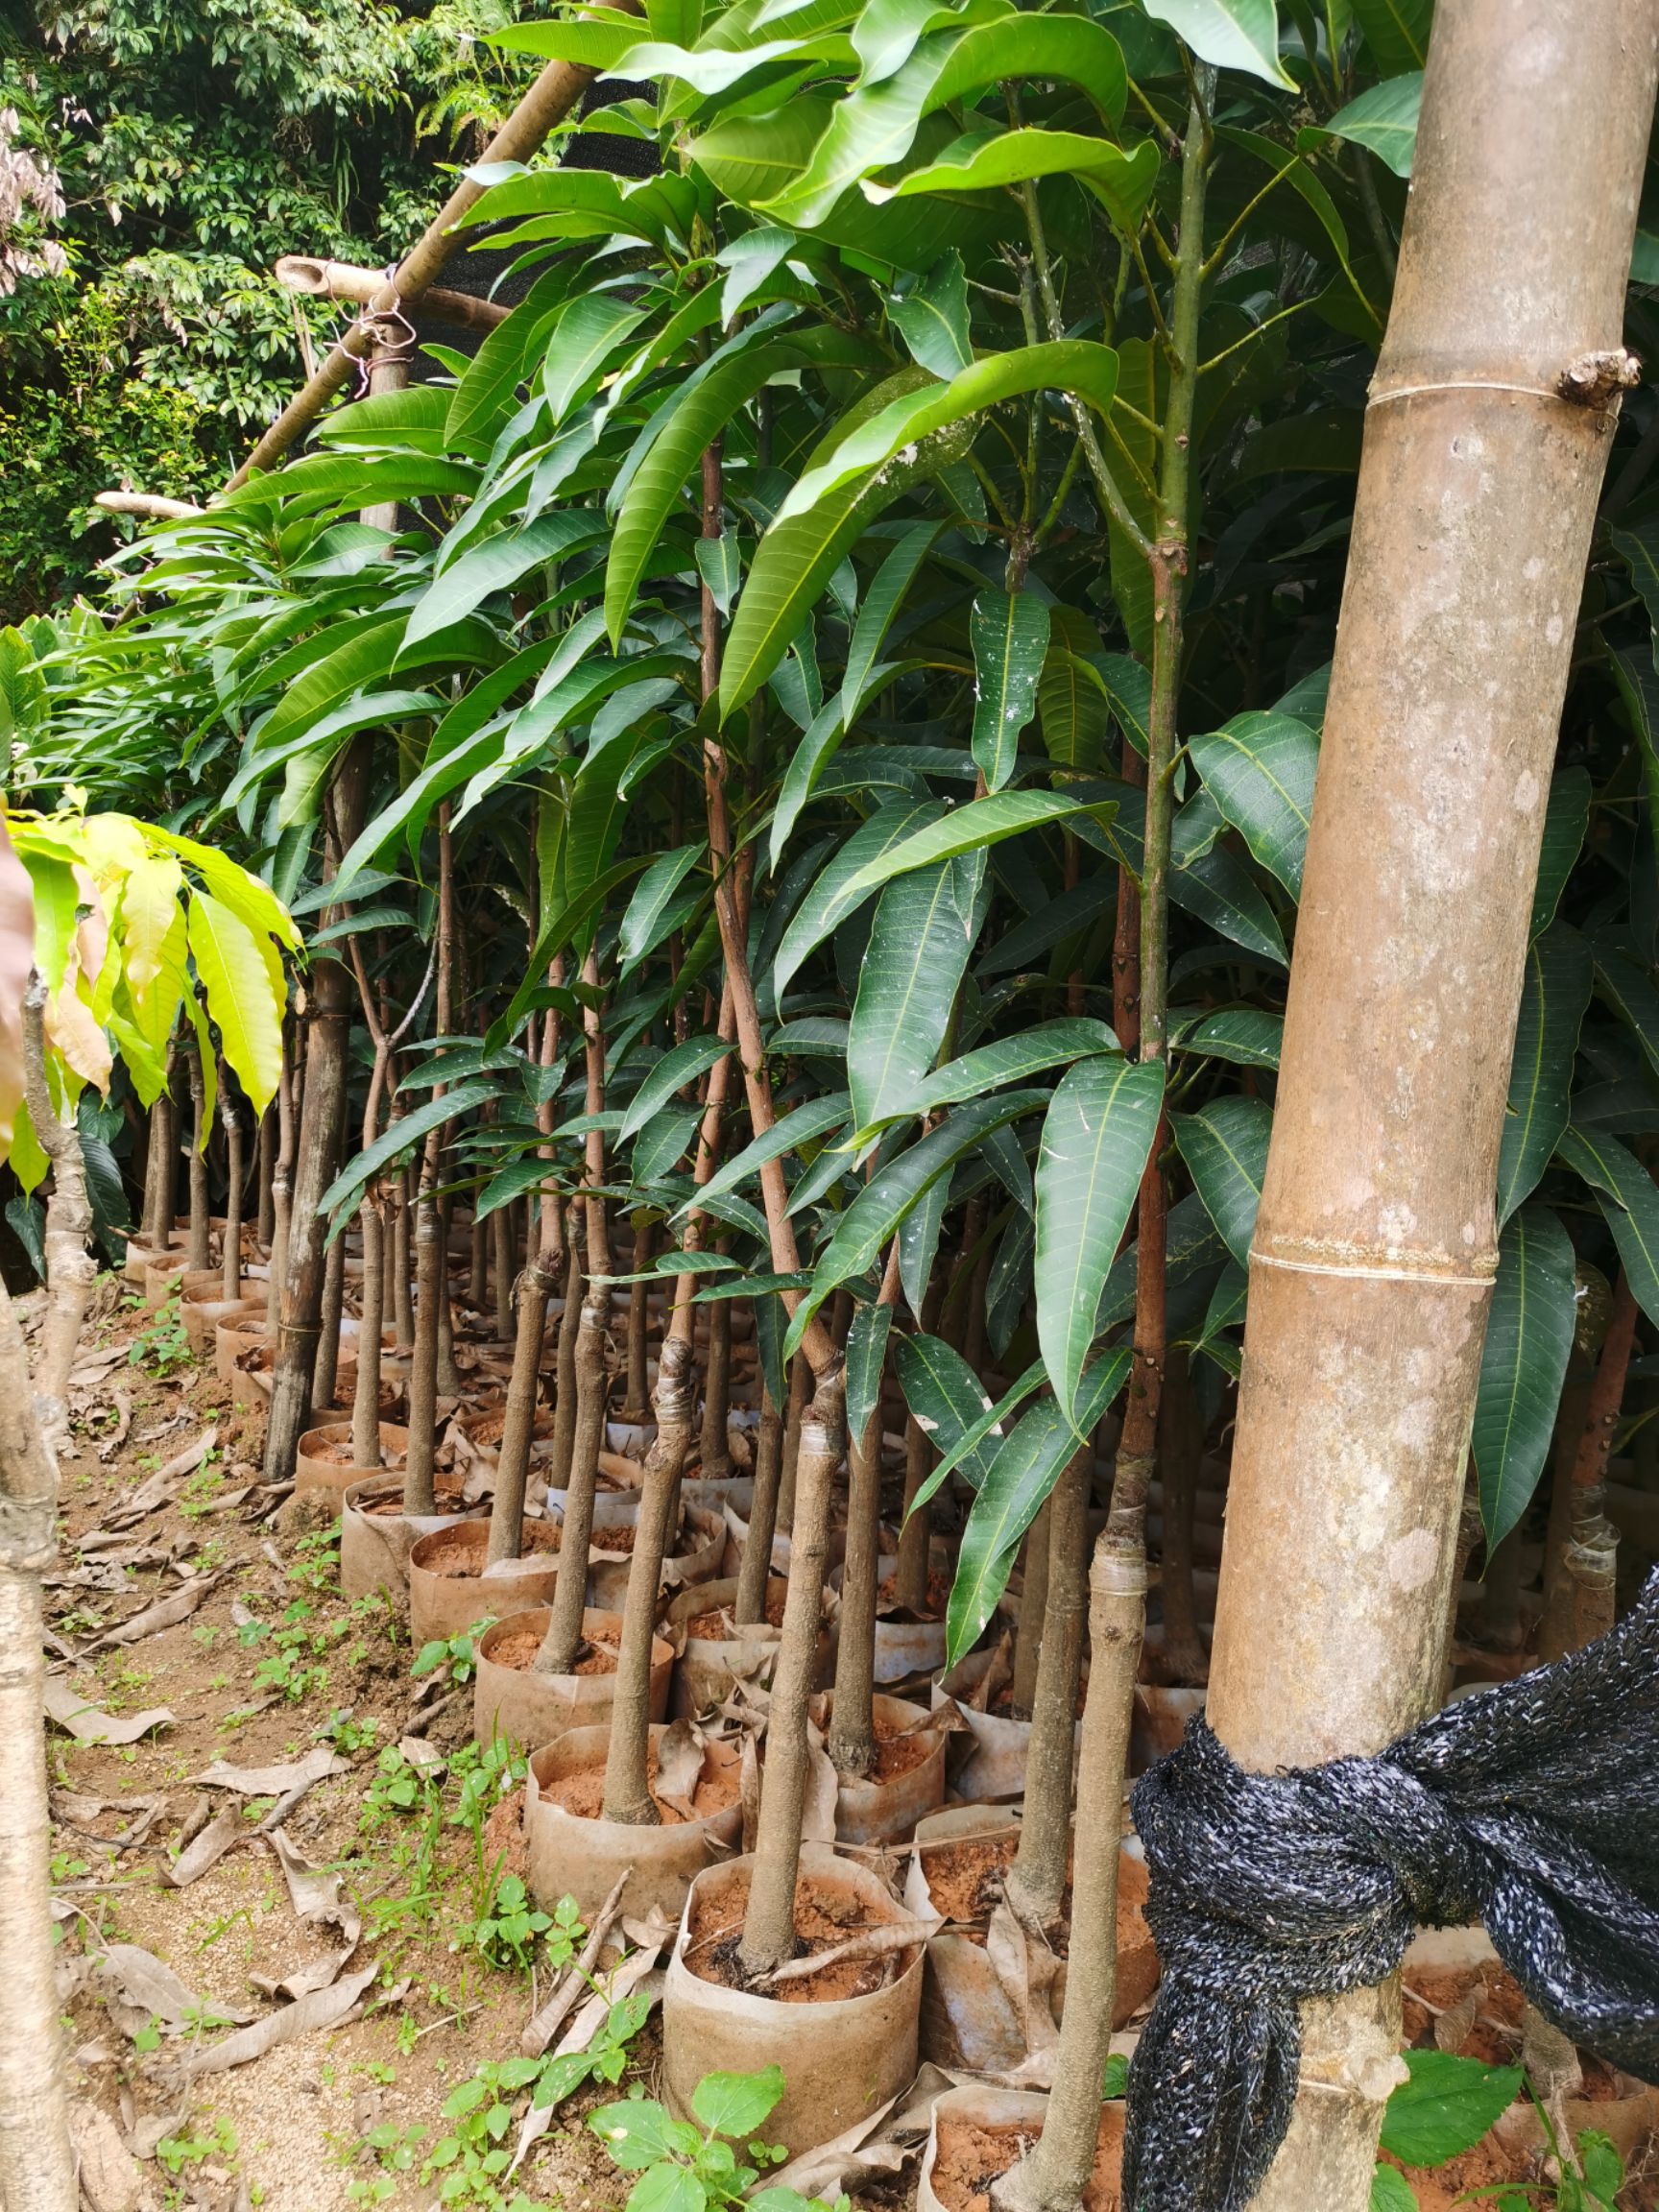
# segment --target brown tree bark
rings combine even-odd
[[[1017,1854],[1007,1884],[1009,1901],[1018,1915],[1038,1928],[1051,1927],[1061,1915],[1068,1870],[1078,1685],[1080,1680],[1088,1574],[1087,1520],[1093,1464],[1093,1444],[1074,1454],[1049,1497],[1046,1601],[1025,1775],[1024,1813]]]
[[[1623,1399],[1639,1310],[1626,1277],[1621,1270],[1573,1465],[1569,1494],[1570,1527],[1540,1628],[1539,1657],[1549,1664],[1605,1634],[1614,1626],[1618,1531],[1606,1515],[1606,1470]]]
[[[97,1272],[88,1245],[94,1224],[79,1135],[75,1125],[60,1118],[53,1105],[47,1082],[44,1029],[45,985],[37,971],[32,969],[21,1010],[25,1095],[33,1127],[52,1167],[52,1189],[47,1201],[44,1236],[46,1299],[33,1389],[40,1447],[51,1455],[70,1443],[67,1402],[69,1379]]]
[[[298,1443],[309,1421],[324,1286],[325,1225],[319,1205],[335,1170],[345,1118],[350,1018],[355,992],[349,969],[338,959],[319,956],[309,973],[310,1018],[289,1223],[280,1291],[279,1321],[264,1463],[267,1482],[292,1480]],[[355,739],[335,773],[330,789],[330,845],[333,867],[361,830],[366,801],[368,755],[363,741]],[[325,925],[339,917],[330,907],[320,918]]]
[[[1659,0],[1467,0],[1435,12],[1393,312],[1374,382],[1310,841],[1266,1179],[1253,1242],[1247,1327],[1208,1712],[1233,1756],[1261,1771],[1376,1751],[1421,1718],[1436,1694],[1466,1456],[1496,1257],[1495,1173],[1543,820],[1587,553],[1625,363],[1620,345],[1630,249],[1653,108]],[[1267,2212],[1358,2212],[1367,2204],[1382,2103],[1397,2075],[1397,1990],[1388,1986],[1306,2008],[1301,2093],[1290,2133],[1257,2201]]]
[[[44,1713],[44,1614],[40,1578],[57,1557],[57,1469],[36,1417],[25,1350],[11,1300],[0,1286],[0,1962],[8,1992],[6,2032],[0,2039],[0,2199],[12,2212],[76,2212],[81,2200],[68,2125],[69,2104],[53,1936],[50,1818]],[[66,1290],[70,1306],[79,1295],[72,1280]],[[46,1138],[46,1120],[35,1117],[36,1131]],[[48,1300],[55,1297],[49,1255]]]

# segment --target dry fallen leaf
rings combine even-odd
[[[309,1786],[348,1768],[349,1762],[334,1753],[327,1745],[318,1744],[299,1762],[258,1767],[234,1766],[218,1759],[192,1780],[205,1787],[222,1788],[248,1796],[280,1796],[293,1789]]]
[[[312,2032],[336,2025],[363,1995],[379,1973],[378,1963],[373,1963],[307,1995],[188,2057],[185,2070],[192,2075],[223,2072],[263,2056],[267,2052]]]
[[[198,1609],[222,1577],[215,1574],[197,1577],[174,1594],[152,1604],[124,1623],[93,1640],[85,1648],[89,1654],[112,1647],[130,1645],[180,1623]]]
[[[162,1880],[169,1887],[181,1888],[204,1876],[247,1832],[237,1810],[228,1809],[199,1830],[174,1862],[162,1868]]]
[[[176,1716],[165,1706],[128,1716],[113,1716],[88,1701],[66,1676],[49,1674],[44,1685],[43,1700],[48,1717],[82,1743],[91,1745],[127,1745],[134,1743],[155,1728],[175,1724]]]
[[[89,1961],[90,1979],[103,1996],[113,2024],[131,2035],[155,2023],[170,2034],[196,2028],[206,2022],[242,2021],[252,2017],[246,2009],[211,2003],[191,1991],[166,1963],[140,1946],[117,1942]]]
[[[707,1739],[693,1720],[682,1717],[667,1725],[658,1743],[656,1793],[690,1821],[696,1818],[692,1798],[703,1774]]]
[[[349,1950],[354,1948],[362,1930],[361,1916],[352,1901],[344,1894],[340,1872],[312,1863],[294,1844],[281,1827],[275,1827],[267,1838],[282,1867],[294,1911],[301,1919],[335,1925],[340,1929]]]

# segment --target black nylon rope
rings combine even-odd
[[[1161,1987],[1130,2070],[1122,2193],[1126,2212],[1242,2212],[1261,2184],[1287,2128],[1300,2070],[1299,2001],[1374,1984],[1394,1972],[1415,1929],[1483,1922],[1500,1959],[1535,2007],[1573,2040],[1633,2075],[1659,2081],[1659,1574],[1625,1619],[1605,1638],[1558,1663],[1453,1704],[1379,1754],[1264,1777],[1240,1770],[1201,1718],[1190,1722],[1184,1743],[1135,1786],[1132,1808],[1151,1873],[1146,1913],[1164,1968]]]

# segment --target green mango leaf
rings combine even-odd
[[[624,1142],[635,1134],[680,1090],[692,1083],[734,1048],[721,1038],[690,1038],[671,1048],[654,1065],[625,1111],[617,1136]]]
[[[1037,1167],[1035,1274],[1039,1341],[1060,1409],[1070,1409],[1094,1334],[1094,1314],[1136,1200],[1163,1112],[1165,1071],[1161,1064],[1096,1057],[1074,1064],[1055,1090],[1045,1119]]]
[[[1104,414],[1110,410],[1117,381],[1117,356],[1112,349],[1084,341],[1063,341],[983,357],[944,385],[930,378],[918,387],[912,384],[875,414],[849,429],[825,458],[808,468],[783,503],[757,554],[755,574],[757,578],[764,550],[781,524],[808,516],[831,494],[885,467],[899,452],[1003,400],[1047,388],[1074,393]]]
[[[250,750],[264,758],[275,755],[288,740],[309,733],[327,714],[385,677],[401,644],[406,618],[402,612],[379,616],[366,627],[357,622],[339,626],[351,634],[331,648],[328,631],[310,642],[313,651],[310,664],[299,679],[289,684],[280,700],[253,730]],[[284,481],[298,470],[286,470]]]
[[[554,1164],[536,1155],[514,1161],[487,1183],[474,1198],[474,1217],[480,1220],[531,1192],[539,1192],[544,1184],[557,1181],[558,1171]]]
[[[1005,1082],[1022,1081],[1047,1069],[1119,1050],[1118,1040],[1107,1023],[1082,1018],[1062,1018],[1037,1025],[1016,1037],[1000,1040],[958,1057],[921,1083],[902,1110],[922,1116],[958,1100],[986,1094]]]
[[[947,381],[972,365],[973,357],[967,287],[961,254],[952,249],[921,279],[895,293],[888,301],[889,320],[897,326],[915,362],[931,374]]]
[[[1238,1006],[1186,1018],[1177,1012],[1171,1018],[1171,1049],[1245,1066],[1277,1069],[1280,1063],[1283,1033],[1283,1017],[1259,1009]]]
[[[827,765],[832,760],[845,735],[845,693],[830,701],[816,715],[799,742],[792,749],[771,825],[769,852],[772,870],[777,870],[788,845],[793,829]]]
[[[1002,1438],[995,1425],[997,1413],[978,1378],[952,1347],[932,1334],[899,1335],[893,1342],[893,1359],[910,1412],[935,1448],[946,1454],[975,1490],[981,1485]],[[950,1470],[941,1466],[929,1478],[925,1496],[920,1491],[911,1510],[927,1502]],[[1043,1379],[1039,1363],[1024,1378],[1026,1396]]]
[[[867,1182],[841,1215],[834,1234],[815,1266],[812,1290],[797,1309],[785,1345],[786,1355],[792,1357],[814,1313],[838,1286],[869,1268],[927,1187],[996,1128],[1047,1103],[1047,1093],[1027,1091],[970,1102],[957,1109]]]
[[[881,805],[839,849],[807,893],[783,934],[774,959],[773,981],[776,996],[781,1000],[796,972],[813,949],[855,910],[885,877],[855,890],[849,888],[869,866],[904,842],[921,828],[938,820],[945,812],[943,802],[903,800]]]
[[[1090,803],[1070,799],[1058,792],[1005,791],[954,808],[941,818],[913,830],[867,860],[846,883],[841,894],[852,904],[894,877],[964,854],[976,853],[1039,826],[1073,817],[1085,811]]]
[[[946,457],[943,441],[923,441],[914,454],[880,470],[852,470],[806,514],[776,518],[760,540],[727,638],[721,676],[720,714],[726,720],[768,679],[798,637],[816,601],[875,516],[932,471]],[[949,392],[915,368],[899,372],[870,390],[814,448],[806,471],[810,476],[821,456],[858,436],[862,425],[890,417],[898,395]]]
[[[1029,589],[979,593],[970,615],[970,634],[975,667],[975,688],[971,748],[990,794],[1000,790],[1015,770],[1019,738],[1035,714],[1038,685],[1049,643],[1049,613],[1047,603]]]
[[[850,726],[863,702],[885,637],[904,597],[932,546],[942,525],[926,520],[906,528],[881,565],[863,598],[850,637],[841,699],[844,721]],[[772,864],[776,867],[779,848],[775,846]]]
[[[1246,1264],[1264,1174],[1273,1111],[1264,1101],[1235,1095],[1213,1100],[1193,1115],[1172,1117],[1177,1142],[1206,1208],[1236,1262]]]
[[[1196,768],[1223,815],[1243,836],[1253,855],[1299,900],[1318,757],[1318,739],[1305,724],[1276,712],[1240,713],[1216,733],[1191,738],[1189,749]]]
[[[1579,1031],[1592,990],[1592,955],[1583,938],[1560,924],[1534,940],[1528,949],[1501,1146],[1497,1185],[1498,1222],[1501,1228],[1536,1188],[1568,1125],[1572,1086]]]
[[[1142,0],[1147,14],[1175,31],[1200,60],[1224,67],[1238,69],[1277,85],[1295,90],[1295,82],[1279,60],[1276,0]]]
[[[1026,126],[987,136],[982,131],[963,135],[933,161],[912,171],[892,186],[865,180],[862,191],[877,205],[893,199],[999,189],[1054,175],[1072,175],[1098,198],[1118,228],[1131,233],[1138,229],[1156,183],[1162,156],[1156,144],[1147,138],[1128,153],[1105,139]]]
[[[1602,1130],[1589,1131],[1573,1122],[1556,1149],[1562,1162],[1613,1202],[1602,1207],[1633,1295],[1648,1320],[1659,1320],[1659,1193],[1647,1169],[1619,1140]]]
[[[470,615],[494,592],[511,589],[531,570],[602,536],[599,518],[578,511],[563,510],[541,516],[522,529],[506,531],[471,548],[438,577],[411,611],[403,642],[405,648]]]
[[[946,32],[925,38],[895,73],[878,84],[858,89],[835,103],[828,124],[798,177],[763,207],[776,222],[808,230],[828,216],[846,191],[872,171],[898,163],[907,155],[957,34]]]
[[[976,1642],[1004,1590],[1019,1543],[1070,1459],[1099,1421],[1127,1379],[1131,1356],[1126,1346],[1105,1353],[1084,1375],[1076,1400],[1074,1424],[1067,1420],[1054,1401],[1046,1400],[1028,1410],[998,1449],[974,1500],[963,1531],[947,1616],[947,1664],[953,1667]]]
[[[602,71],[611,70],[629,48],[638,42],[639,25],[637,16],[601,9],[589,16],[511,25],[489,34],[488,42],[508,51],[518,52]]]
[[[700,840],[665,854],[650,865],[636,889],[619,927],[618,949],[625,964],[631,965],[645,957],[660,943],[662,922],[673,906],[675,896],[686,876],[701,862],[707,848]]]
[[[1385,78],[1408,71],[1422,71],[1426,62],[1434,0],[1352,0],[1353,16],[1358,25],[1379,73]]]
[[[848,1079],[856,1124],[862,1129],[894,1114],[930,1070],[945,1038],[973,943],[974,912],[982,868],[974,858],[957,857],[902,876],[883,888],[861,969],[848,1040]]]
[[[1479,2060],[1437,2051],[1412,2051],[1403,2054],[1410,2078],[1392,2091],[1385,2109],[1381,2137],[1382,2148],[1409,2167],[1437,2167],[1476,2146],[1521,2093],[1524,2077],[1520,2067],[1491,2067]]]
[[[1048,647],[1038,686],[1037,705],[1043,744],[1050,759],[1060,766],[1091,772],[1101,768],[1110,729],[1112,707],[1106,685],[1092,657],[1098,653],[1098,636],[1090,617],[1080,610],[1060,603],[1050,610]]]
[[[1329,133],[1368,149],[1398,177],[1410,178],[1423,88],[1422,73],[1396,75],[1366,90],[1335,113],[1324,128]]]
[[[1111,33],[1086,15],[1005,11],[995,19],[974,27],[954,42],[927,102],[929,110],[967,100],[1009,79],[1055,80],[1075,84],[1087,93],[1108,122],[1116,124],[1124,113],[1128,80],[1121,47]]]
[[[799,351],[780,342],[737,352],[668,401],[641,434],[644,455],[634,469],[616,517],[606,572],[605,617],[613,647],[619,644],[651,556],[705,450],[719,437],[729,421],[772,377],[800,359]]]
[[[1482,1358],[1472,1441],[1488,1549],[1495,1548],[1522,1518],[1546,1467],[1574,1335],[1576,1310],[1574,1248],[1557,1216],[1549,1207],[1525,1206],[1505,1224]]]
[[[1548,804],[1529,932],[1534,939],[1552,923],[1564,886],[1580,854],[1587,830],[1592,789],[1589,772],[1576,763],[1553,777]]]
[[[1638,960],[1628,941],[1613,930],[1599,930],[1591,941],[1598,990],[1639,1045],[1650,1070],[1659,1074],[1659,995],[1646,967]]]
[[[674,1216],[680,1220],[698,1204],[707,1204],[737,1189],[765,1165],[845,1127],[851,1118],[851,1099],[844,1090],[806,1100],[778,1119],[771,1130],[755,1139],[718,1170]]]
[[[892,1306],[878,1303],[858,1305],[849,1331],[845,1355],[845,1401],[848,1436],[855,1442],[862,1438],[869,1422],[878,1407],[893,1313]]]
[[[433,1129],[459,1118],[499,1095],[496,1082],[481,1076],[462,1082],[444,1095],[433,1097],[388,1127],[368,1149],[358,1154],[325,1190],[319,1204],[319,1213],[337,1219],[353,1212],[370,1181],[388,1164],[410,1153]]]

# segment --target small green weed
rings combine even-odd
[[[792,2190],[772,2186],[748,2199],[747,2193],[767,2168],[781,2164],[788,2154],[782,2146],[765,2144],[756,2133],[784,2094],[782,2070],[775,2064],[754,2074],[715,2073],[703,2077],[690,2101],[698,2126],[674,2120],[661,2104],[637,2097],[590,2114],[588,2125],[601,2138],[618,2168],[637,2176],[628,2200],[630,2212],[661,2212],[661,2208],[707,2207],[711,2212],[745,2201],[757,2212],[807,2212],[808,2200]],[[748,2163],[740,2162],[733,2141],[745,2143]],[[836,2212],[847,2212],[850,2201],[844,2195],[837,2201]]]
[[[130,1366],[146,1369],[158,1377],[165,1377],[193,1362],[193,1355],[180,1310],[180,1294],[176,1288],[156,1311],[154,1320],[132,1339],[128,1355]]]
[[[471,1680],[476,1670],[476,1643],[493,1622],[487,1617],[468,1630],[449,1639],[427,1642],[411,1665],[411,1674],[416,1680],[434,1673],[442,1673],[453,1688],[464,1686]]]
[[[206,2131],[199,2132],[195,2127],[176,2136],[163,2137],[156,2147],[156,2157],[169,2174],[177,2178],[186,2168],[208,2162],[232,2162],[238,2154],[238,2139],[231,2123],[222,2118],[203,2125]]]

